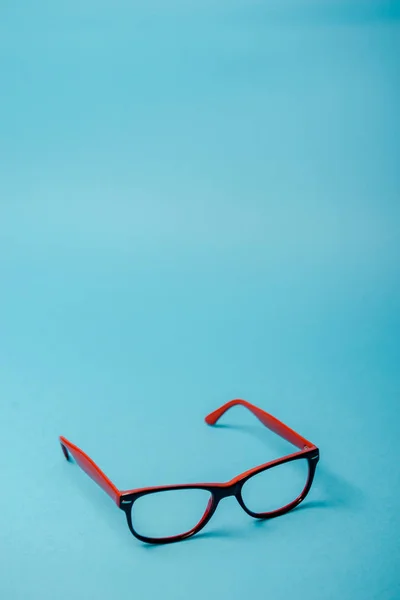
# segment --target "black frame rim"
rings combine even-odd
[[[275,518],[291,511],[306,498],[311,488],[314,478],[317,464],[319,460],[319,448],[313,448],[304,450],[296,454],[284,457],[273,462],[273,464],[262,465],[230,485],[222,484],[193,484],[171,485],[125,493],[121,496],[120,507],[125,513],[130,531],[136,538],[145,543],[154,544],[165,544],[180,541],[193,536],[203,529],[211,519],[218,506],[219,502],[225,497],[234,496],[243,510],[253,518],[264,520]],[[155,493],[186,489],[202,489],[210,492],[212,502],[197,525],[188,531],[174,536],[157,538],[144,536],[135,530],[132,521],[132,509],[136,500],[143,496]],[[296,499],[292,502],[274,511],[262,513],[256,513],[250,510],[245,504],[242,497],[242,489],[245,483],[255,475],[285,463],[301,459],[307,459],[309,472],[305,487]]]

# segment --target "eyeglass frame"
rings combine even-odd
[[[220,501],[225,497],[234,496],[244,511],[251,517],[264,520],[280,516],[292,510],[304,500],[310,491],[319,459],[319,448],[286,425],[262,409],[257,407],[242,399],[237,398],[228,402],[205,417],[205,422],[209,425],[215,425],[224,413],[231,408],[238,405],[245,407],[256,416],[263,425],[301,450],[252,468],[244,472],[227,482],[217,483],[204,483],[154,486],[121,491],[115,485],[86,453],[63,436],[58,437],[65,457],[70,463],[72,456],[83,471],[103,489],[126,515],[128,526],[132,534],[140,541],[151,544],[162,544],[180,541],[197,534],[211,519]],[[210,492],[210,498],[205,512],[197,525],[188,531],[178,535],[158,538],[143,536],[135,530],[132,521],[132,509],[134,502],[145,495],[161,492],[190,489],[200,489]],[[243,501],[241,492],[244,485],[252,476],[279,465],[300,459],[306,459],[308,463],[308,478],[303,490],[293,501],[278,509],[270,512],[257,513],[250,510]]]

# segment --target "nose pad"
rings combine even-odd
[[[236,493],[238,493],[237,489],[232,488],[229,494],[226,494],[219,499],[219,508],[211,519],[212,526],[216,530],[225,532],[235,530],[235,529],[242,518],[243,512],[241,509]]]

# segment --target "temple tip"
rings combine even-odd
[[[205,420],[206,424],[210,425],[210,426],[214,425],[217,421],[220,415],[216,413],[218,412],[217,411],[213,411],[213,412],[207,415],[204,420]]]
[[[68,462],[70,462],[70,456],[68,451],[65,445],[60,441],[61,448],[65,457]]]

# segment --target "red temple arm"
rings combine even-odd
[[[306,447],[311,448],[315,446],[312,443],[268,413],[244,400],[240,399],[235,399],[228,402],[205,417],[206,424],[214,425],[227,410],[234,406],[239,405],[243,406],[249,410],[267,427],[272,431],[297,447],[301,449]]]
[[[70,453],[77,463],[88,476],[93,480],[113,499],[115,503],[119,506],[120,497],[121,493],[111,481],[100,469],[91,458],[75,445],[70,442],[64,437],[60,436],[60,441],[62,449],[66,459],[70,461]]]

